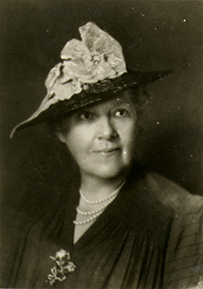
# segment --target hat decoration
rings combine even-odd
[[[45,82],[48,93],[39,110],[42,111],[47,108],[52,104],[60,100],[70,99],[73,94],[78,94],[83,90],[85,90],[85,84],[98,82],[108,78],[112,78],[117,77],[126,72],[126,67],[120,44],[107,33],[98,28],[94,23],[89,22],[84,26],[80,27],[79,30],[82,40],[73,39],[67,42],[61,53],[61,58],[63,61],[55,66],[50,72]]]
[[[85,25],[78,28],[82,40],[74,39],[67,42],[61,52],[61,62],[51,69],[46,79],[45,84],[47,89],[47,93],[40,106],[29,118],[15,126],[10,135],[11,139],[16,130],[28,124],[32,124],[38,121],[47,120],[74,110],[86,105],[108,98],[108,93],[115,93],[132,86],[140,87],[159,78],[161,78],[172,71],[131,72],[127,70],[121,46],[115,39],[106,32],[102,30],[94,23],[89,22]]]
[[[112,37],[107,33],[99,28],[96,24],[89,22],[86,25],[79,27],[79,30],[82,41],[75,39],[68,41],[61,52],[61,56],[62,62],[58,63],[55,67],[51,69],[45,81],[45,85],[47,89],[47,94],[38,109],[31,117],[17,125],[13,130],[11,134],[11,139],[16,129],[17,129],[24,124],[38,117],[40,113],[48,109],[52,105],[58,102],[70,99],[73,95],[78,94],[83,90],[88,89],[88,84],[94,83],[106,79],[118,77],[127,71],[121,45]]]

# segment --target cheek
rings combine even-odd
[[[69,150],[75,159],[78,160],[83,156],[84,158],[84,154],[87,154],[90,147],[90,140],[87,133],[86,133],[79,131],[73,131],[75,132],[70,132],[67,136],[66,141],[67,147],[68,145]]]
[[[133,126],[127,128],[123,133],[123,142],[124,156],[127,158],[132,158],[132,157],[134,154],[136,148],[137,132],[137,127],[133,125]]]
[[[132,145],[135,141],[137,137],[137,133],[138,131],[136,123],[132,121],[133,122],[130,122],[125,125],[125,124],[121,127],[120,131],[120,135],[123,142],[127,145]]]
[[[76,133],[69,132],[66,137],[66,144],[70,152],[73,156],[75,159],[75,155],[76,157],[79,151],[80,153],[81,148],[81,144],[79,135]]]

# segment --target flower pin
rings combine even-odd
[[[52,269],[51,267],[51,274],[48,275],[48,280],[45,280],[52,286],[56,280],[61,282],[65,280],[68,273],[73,272],[75,271],[76,267],[73,262],[70,262],[70,253],[65,251],[65,250],[62,249],[56,253],[55,257],[51,256],[49,257],[54,261],[55,265]]]

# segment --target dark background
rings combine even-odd
[[[157,171],[178,183],[194,194],[203,194],[203,162],[202,158],[203,124],[203,84],[202,80],[203,72],[203,1],[143,1],[127,0],[123,1],[115,0],[22,0],[0,0],[0,26],[1,88],[0,92],[1,110],[1,153],[0,157],[1,165],[1,188],[3,192],[3,200],[8,203],[24,193],[31,184],[43,182],[48,176],[55,182],[61,182],[61,175],[64,170],[71,185],[77,182],[76,169],[64,146],[55,141],[49,134],[44,125],[38,125],[30,129],[25,129],[15,135],[13,140],[8,139],[10,132],[16,124],[30,116],[39,105],[46,92],[44,85],[44,81],[50,69],[59,62],[60,51],[68,40],[75,38],[79,38],[78,27],[89,21],[95,22],[101,29],[105,30],[122,44],[127,65],[137,70],[173,70],[173,74],[148,86],[151,94],[149,106],[143,116],[145,129],[139,138],[138,144],[139,158],[146,167]]]

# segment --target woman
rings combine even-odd
[[[88,23],[79,29],[82,41],[73,39],[66,44],[61,53],[62,62],[56,65],[50,72],[46,81],[47,94],[38,110],[28,119],[17,126],[12,133],[24,127],[44,121],[49,125],[72,155],[79,168],[81,180],[79,189],[68,194],[64,190],[63,197],[58,198],[56,192],[59,189],[49,186],[38,188],[30,188],[39,194],[46,191],[50,197],[39,204],[27,201],[21,210],[15,237],[16,248],[12,252],[14,257],[10,271],[7,275],[5,287],[16,288],[114,288],[190,288],[194,286],[201,286],[202,264],[202,239],[201,228],[203,201],[201,197],[193,196],[160,175],[146,172],[134,159],[140,124],[140,113],[147,102],[145,90],[146,84],[163,76],[169,72],[158,72],[138,73],[127,71],[120,44],[109,35],[92,23]]]

